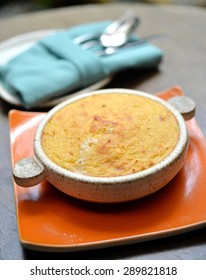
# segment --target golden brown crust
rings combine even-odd
[[[170,111],[157,101],[151,100],[145,97],[129,94],[113,94],[96,95],[84,98],[68,105],[56,113],[45,126],[42,138],[42,145],[45,152],[51,160],[60,166],[71,171],[92,176],[101,176],[105,177],[118,176],[134,173],[148,168],[159,162],[164,158],[173,150],[177,143],[179,135],[179,129],[176,119]]]

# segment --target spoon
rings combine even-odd
[[[100,44],[104,47],[119,47],[126,43],[129,37],[134,31],[139,24],[140,20],[135,15],[127,13],[118,19],[113,22],[105,29],[103,33],[87,34],[78,37],[74,39],[74,43],[77,44],[81,44],[81,46],[85,49],[87,49],[95,46]]]
[[[119,25],[116,26],[116,29],[112,29],[110,25],[108,29],[104,30],[106,31],[100,36],[100,41],[103,47],[118,47],[124,45],[127,41],[131,34],[132,34],[139,24],[140,20],[136,16],[132,15],[128,15],[124,20],[120,21],[119,20]]]

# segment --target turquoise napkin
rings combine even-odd
[[[96,56],[93,49],[85,50],[80,46],[74,43],[73,39],[83,34],[102,32],[110,22],[106,21],[102,22],[81,25],[65,30],[56,32],[55,34],[45,37],[34,45],[29,49],[15,57],[5,65],[0,68],[0,81],[10,93],[19,97],[24,107],[28,109],[36,106],[41,103],[50,99],[58,97],[64,94],[73,92],[97,82],[109,76],[128,68],[152,68],[157,66],[161,61],[163,54],[160,49],[150,44],[144,44],[137,47],[127,49],[109,56]]]

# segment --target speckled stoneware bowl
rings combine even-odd
[[[184,163],[187,151],[188,143],[188,134],[185,120],[192,118],[194,116],[195,108],[194,102],[189,98],[181,96],[173,98],[167,102],[155,96],[143,92],[125,89],[106,89],[84,94],[73,96],[66,101],[58,105],[48,112],[37,129],[34,141],[34,149],[35,157],[25,158],[16,163],[13,169],[13,176],[16,183],[23,187],[29,187],[34,186],[39,183],[45,178],[54,186],[64,193],[76,198],[92,202],[107,203],[125,202],[140,198],[156,192],[168,183],[180,170]],[[57,165],[49,159],[42,148],[41,141],[42,133],[45,125],[54,114],[65,106],[84,97],[96,94],[107,94],[109,93],[133,94],[146,97],[157,101],[162,104],[172,112],[176,119],[178,124],[180,133],[177,145],[169,155],[159,163],[145,170],[133,174],[115,177],[93,177],[72,172]]]

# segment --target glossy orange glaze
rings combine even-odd
[[[145,198],[128,203],[111,205],[98,205],[77,200],[65,195],[47,182],[46,180],[37,186],[30,188],[24,188],[17,186],[14,182],[14,188],[16,201],[17,217],[20,240],[22,244],[33,248],[40,249],[47,247],[52,250],[61,249],[65,250],[82,249],[94,246],[108,246],[115,243],[120,244],[156,238],[192,229],[206,224],[206,202],[205,204],[206,190],[205,186],[206,178],[206,141],[200,130],[196,121],[193,119],[187,122],[189,134],[189,149],[185,165],[178,174],[166,187],[154,194]],[[33,139],[36,127],[44,115],[44,113],[34,113],[11,110],[10,115],[11,147],[12,162],[13,164],[21,158],[33,155]],[[167,100],[170,97],[183,94],[179,87],[174,87],[157,95]]]

